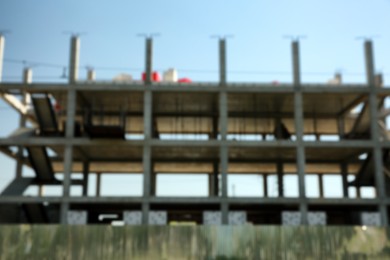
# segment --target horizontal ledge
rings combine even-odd
[[[141,147],[146,145],[156,147],[216,147],[223,146],[234,147],[263,148],[291,148],[299,146],[298,142],[286,140],[266,141],[248,141],[226,140],[161,140],[157,139],[145,140],[129,140],[107,139],[92,139],[84,137],[80,138],[50,137],[30,137],[26,138],[0,138],[0,146],[64,146],[68,145],[79,146],[126,146]],[[340,141],[329,142],[317,141],[310,141],[302,142],[302,145],[307,148],[371,148],[375,146],[375,142],[368,140],[342,140]],[[378,144],[382,147],[390,147],[390,143],[389,141]]]
[[[225,86],[221,87],[218,82],[195,83],[197,82],[183,84],[173,83],[155,83],[151,85],[146,85],[138,82],[134,83],[126,83],[128,84],[109,82],[95,82],[89,83],[83,82],[79,82],[74,84],[62,83],[33,83],[28,85],[21,83],[0,83],[0,90],[4,91],[19,90],[26,90],[34,92],[67,91],[71,89],[78,91],[136,91],[138,92],[148,90],[155,92],[163,91],[172,92],[214,92],[225,91],[234,93],[235,92],[259,92],[282,93],[293,93],[295,90],[293,84],[283,84],[275,85],[271,83],[229,83]],[[345,84],[339,85],[317,84],[302,84],[299,90],[305,93],[367,93],[371,90],[364,84]],[[384,89],[378,90],[378,93],[385,94],[390,94],[389,90]]]
[[[370,199],[333,198],[307,198],[303,200],[296,198],[285,198],[245,197],[230,197],[226,198],[218,197],[153,197],[146,199],[142,197],[117,197],[113,196],[99,197],[71,197],[67,198],[57,197],[40,197],[18,196],[0,196],[0,204],[31,203],[60,203],[65,202],[73,204],[80,204],[87,203],[96,204],[100,203],[111,204],[122,204],[126,203],[133,204],[141,204],[145,202],[152,204],[204,204],[212,204],[227,203],[231,205],[249,205],[258,204],[259,206],[264,205],[278,205],[282,206],[289,205],[293,205],[297,206],[302,202],[308,204],[308,206],[336,206],[341,205],[362,206],[366,205],[371,206],[379,205],[380,200],[376,198]],[[390,198],[386,198],[385,202],[386,206],[390,204]]]

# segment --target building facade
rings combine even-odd
[[[79,55],[79,38],[73,35],[71,42],[68,84],[32,83],[31,70],[26,69],[23,83],[0,82],[1,97],[21,114],[20,126],[11,136],[0,139],[1,152],[17,161],[16,177],[2,192],[0,198],[0,223],[47,223],[80,224],[110,223],[114,220],[130,225],[164,225],[175,222],[182,222],[209,225],[273,224],[278,225],[370,225],[387,226],[390,200],[387,192],[390,143],[387,136],[385,100],[390,94],[374,71],[373,49],[370,40],[364,43],[367,79],[366,84],[342,84],[340,74],[330,84],[302,84],[301,79],[298,41],[292,41],[293,84],[267,83],[245,84],[227,82],[225,38],[219,40],[220,81],[216,83],[187,83],[152,82],[152,38],[146,38],[145,81],[103,83],[94,80],[78,81]],[[157,175],[165,173],[190,174],[196,173],[208,176],[209,197],[162,197],[156,195]],[[137,173],[143,175],[143,196],[100,197],[101,174],[110,172],[129,174]],[[263,197],[236,197],[228,195],[228,174],[251,174],[263,177]],[[338,175],[342,181],[342,198],[328,198],[324,196],[323,175]],[[31,186],[45,187],[50,185],[62,187],[62,197],[50,197],[41,192],[35,196],[23,196],[24,191]],[[286,175],[294,175],[297,181],[298,197],[285,197]],[[319,198],[307,197],[307,175],[315,176],[318,180]],[[277,176],[277,196],[269,197],[268,176]],[[96,196],[88,196],[89,176],[96,173]],[[361,187],[371,187],[376,190],[374,198],[362,198],[359,191]],[[22,171],[23,166],[32,167],[35,177],[24,177]],[[70,189],[75,186],[82,187],[82,196],[71,196]],[[142,136],[138,141],[127,137],[132,135]],[[82,174],[82,179],[72,178],[75,174]],[[62,173],[63,179],[56,178],[56,173]],[[7,118],[1,118],[2,124],[7,124]],[[351,196],[351,187],[357,195]],[[104,214],[115,217],[105,219]],[[169,134],[171,138],[160,138]]]

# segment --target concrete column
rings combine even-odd
[[[280,160],[277,164],[277,169],[278,187],[278,196],[280,197],[284,197],[284,182],[283,177],[284,173],[283,164]]]
[[[357,185],[355,186],[356,190],[356,198],[361,198],[361,193],[360,186]]]
[[[43,197],[44,195],[44,186],[43,185],[39,185],[38,190],[38,195],[39,197]]]
[[[344,116],[342,115],[337,118],[339,138],[342,139],[343,139],[343,138],[345,134],[345,129]]]
[[[29,68],[25,68],[23,72],[23,80],[24,84],[31,84],[32,82],[32,70]],[[16,164],[16,178],[18,178],[22,177],[23,173],[23,165],[21,161],[22,160],[18,160]],[[25,106],[31,103],[30,99],[31,101],[30,94],[25,91],[23,91],[22,104]],[[19,123],[19,127],[26,127],[26,116],[21,114],[20,117]],[[22,159],[23,157],[23,147],[19,146],[17,154],[18,158]]]
[[[69,204],[68,200],[70,196],[71,175],[72,171],[73,157],[73,145],[67,144],[64,151],[64,171],[63,190],[63,194],[62,198],[61,207],[60,219],[62,224],[67,224],[67,215],[69,208]],[[73,88],[69,86],[67,100],[67,114],[65,134],[65,139],[70,139],[74,137],[74,128],[76,108],[76,92]]]
[[[73,35],[71,38],[70,56],[69,71],[69,83],[75,83],[78,79],[79,59],[80,45],[80,41],[78,36]]]
[[[294,96],[294,113],[296,136],[296,141],[298,180],[299,193],[300,205],[300,210],[302,218],[301,223],[306,226],[307,223],[307,207],[305,187],[305,151],[303,143],[303,127],[304,123],[303,112],[303,99],[301,89],[300,69],[299,48],[299,41],[293,41],[292,44],[293,68],[293,74]]]
[[[343,188],[343,197],[345,198],[349,198],[349,192],[348,187],[349,189],[348,182],[348,167],[347,163],[342,163],[341,166],[341,172]]]
[[[212,174],[208,174],[208,193],[209,197],[214,197],[215,195],[214,186],[215,188],[214,181],[214,173],[210,173]]]
[[[84,196],[88,196],[89,177],[89,162],[83,162],[83,180],[82,195]]]
[[[3,63],[4,52],[5,44],[5,39],[3,35],[1,33],[0,35],[0,84],[2,81]]]
[[[228,181],[227,177],[228,169],[228,145],[221,143],[220,146],[220,161],[221,183],[221,191],[222,203],[221,207],[222,213],[222,224],[228,224],[228,210],[227,212],[228,207],[227,202],[228,194],[227,189],[228,191]],[[219,94],[219,107],[220,121],[219,119],[220,127],[220,134],[222,142],[227,140],[227,129],[228,117],[227,98],[227,94],[225,90],[221,90]]]
[[[264,197],[267,198],[268,196],[268,181],[267,183],[268,178],[268,174],[264,174],[262,175],[263,177],[263,187]]]
[[[370,124],[371,138],[375,145],[374,147],[373,156],[375,168],[375,185],[378,199],[380,201],[378,206],[381,217],[381,221],[383,226],[388,226],[388,216],[386,202],[386,191],[384,175],[383,162],[383,155],[380,141],[378,122],[378,105],[377,88],[375,83],[374,64],[374,60],[372,42],[367,40],[364,44],[365,56],[366,70],[367,80],[367,84],[370,90],[369,100],[370,116]]]
[[[219,39],[219,63],[220,81],[220,85],[225,85],[226,83],[226,44],[226,39]]]
[[[292,47],[293,65],[293,83],[295,87],[296,87],[300,86],[301,82],[300,73],[300,60],[299,55],[300,57],[299,50],[299,42],[297,41],[293,41],[292,43]]]
[[[219,166],[218,162],[214,162],[216,163],[213,163],[213,176],[214,182],[213,180],[214,187],[214,191],[213,195],[216,197],[220,196],[219,195]]]
[[[87,74],[87,80],[90,81],[95,81],[96,75],[95,71],[92,69],[88,69]]]
[[[33,76],[32,69],[28,67],[26,68],[24,68],[23,73],[23,83],[26,84],[31,84],[32,82],[32,78]]]
[[[142,206],[143,211],[142,224],[146,225],[148,224],[149,208],[149,199],[151,195],[151,148],[149,145],[145,145],[143,151],[143,168],[144,172],[143,185],[143,208]]]
[[[151,166],[152,170],[151,168],[151,196],[156,196],[157,184],[157,174],[158,173],[154,172],[154,163],[152,163]]]
[[[149,37],[147,38],[146,39],[146,51],[145,76],[146,74],[145,84],[151,84],[152,80],[152,62],[153,48],[153,44],[152,39],[153,38]]]
[[[212,119],[212,138],[215,140],[219,139],[218,138],[218,118],[217,116],[213,116]]]
[[[143,159],[143,170],[144,174],[143,179],[143,204],[142,208],[143,212],[142,224],[146,225],[148,224],[149,206],[149,199],[151,195],[151,186],[152,164],[152,159],[150,142],[152,138],[152,92],[149,90],[145,90],[144,93],[144,136]]]
[[[96,197],[100,197],[101,195],[101,174],[102,173],[98,172],[96,174]]]
[[[324,191],[323,178],[323,174],[318,174],[317,177],[318,175],[318,180],[319,192],[319,196],[320,198],[324,198]]]

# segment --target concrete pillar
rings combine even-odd
[[[343,139],[343,138],[345,134],[345,128],[344,117],[345,116],[342,115],[338,116],[337,120],[338,126],[337,124],[338,128],[338,131],[340,140]]]
[[[5,44],[5,39],[3,35],[1,33],[0,35],[0,84],[2,81],[3,63],[4,52]]]
[[[153,196],[156,196],[157,184],[157,174],[158,173],[154,172],[154,163],[152,163],[151,166],[152,170],[151,168],[151,194],[149,195]]]
[[[292,43],[292,47],[293,65],[293,83],[295,87],[300,86],[301,82],[300,74],[300,70],[299,47],[299,42],[297,41],[293,41]]]
[[[278,187],[278,196],[280,197],[284,197],[284,182],[283,177],[284,173],[283,164],[280,160],[277,164],[277,169]]]
[[[213,116],[212,119],[212,138],[215,140],[219,139],[218,138],[218,118],[217,116]]]
[[[96,197],[100,197],[101,195],[101,174],[102,173],[98,172],[96,174]]]
[[[366,73],[366,77],[367,83],[370,88],[374,88],[375,86],[375,72],[374,65],[373,48],[372,43],[370,40],[366,40],[364,44],[365,60]]]
[[[213,176],[214,182],[213,180],[214,188],[214,196],[217,197],[219,196],[219,166],[218,162],[214,162],[216,163],[213,163]]]
[[[70,56],[69,71],[69,83],[75,83],[78,79],[79,59],[80,45],[80,41],[78,36],[74,35],[71,38]]]
[[[33,77],[33,73],[32,69],[27,67],[23,71],[23,80],[24,84],[29,85],[27,84],[32,84]],[[23,105],[31,106],[31,95],[28,93],[24,91],[23,94],[23,101],[22,99]]]
[[[267,198],[268,196],[268,181],[267,183],[268,178],[268,174],[263,174],[263,187],[264,197]]]
[[[90,81],[95,81],[96,75],[95,71],[94,70],[90,68],[90,69],[87,70],[87,80]]]
[[[226,39],[219,39],[219,65],[220,81],[220,85],[225,85],[226,83],[226,44]]]
[[[82,195],[84,196],[88,196],[89,177],[89,162],[83,162],[83,180]]]
[[[143,212],[142,222],[145,226],[148,224],[149,206],[149,199],[151,195],[151,184],[152,166],[152,162],[151,147],[150,142],[152,138],[152,92],[149,90],[144,90],[144,114],[143,112],[144,119],[144,135],[143,158],[143,170],[144,174],[143,179],[143,204],[142,208]]]
[[[146,54],[145,73],[146,77],[145,80],[145,84],[151,84],[152,80],[152,64],[153,46],[153,42],[151,37],[147,37],[146,40]]]
[[[361,198],[361,193],[360,186],[358,185],[355,186],[356,190],[356,198]]]
[[[32,75],[33,77],[32,69],[27,67],[27,69],[26,67],[23,71],[23,80],[24,84],[31,84],[32,82]]]
[[[63,193],[61,205],[60,218],[61,223],[67,225],[67,215],[69,208],[69,204],[68,200],[70,196],[71,175],[72,171],[73,157],[73,145],[69,143],[65,145],[64,156],[64,172],[63,189]],[[75,114],[76,112],[76,92],[73,87],[69,86],[67,100],[67,111],[65,135],[65,139],[72,139],[74,136]]]
[[[368,40],[364,44],[367,83],[370,90],[369,98],[370,118],[371,118],[370,123],[371,138],[374,143],[373,156],[375,168],[375,185],[377,193],[377,196],[380,202],[378,206],[381,218],[381,222],[383,226],[388,226],[388,216],[386,202],[386,193],[383,164],[383,155],[380,141],[378,122],[378,105],[377,88],[375,83],[374,64],[374,60],[372,42]]]
[[[320,198],[324,198],[324,191],[323,178],[323,174],[318,174],[317,177],[318,175],[318,180],[319,192],[319,196]]]
[[[215,195],[214,186],[215,188],[214,181],[214,173],[210,173],[212,174],[208,174],[208,193],[209,197],[214,197]]]
[[[348,182],[348,167],[347,163],[342,163],[341,166],[341,172],[343,188],[343,197],[345,198],[349,198],[349,192],[348,187],[349,189]]]
[[[222,213],[222,224],[228,224],[228,210],[227,212],[228,207],[227,202],[228,194],[227,189],[228,191],[228,182],[227,178],[228,168],[228,146],[223,142],[227,140],[227,129],[228,117],[227,98],[227,94],[225,90],[221,90],[219,94],[219,107],[220,121],[219,119],[220,127],[220,135],[221,139],[220,148],[220,161],[221,183],[221,197],[223,198],[221,207]]]
[[[293,75],[294,97],[294,113],[296,136],[297,165],[298,175],[298,182],[300,205],[300,210],[302,218],[301,223],[306,226],[307,223],[307,207],[305,187],[305,151],[303,143],[303,127],[304,123],[303,112],[303,99],[301,89],[300,69],[299,48],[299,41],[293,41],[292,44],[293,68]]]
[[[23,72],[23,80],[24,84],[31,84],[32,82],[32,72],[31,68],[25,68]],[[22,160],[18,160],[16,164],[16,178],[18,178],[22,177],[23,173],[23,165],[21,161]],[[25,106],[31,103],[31,101],[30,94],[25,91],[23,91],[22,104]],[[21,114],[20,117],[19,123],[19,127],[26,127],[26,116]],[[23,159],[23,147],[19,146],[18,149],[17,155],[19,159]]]
[[[44,186],[43,185],[39,185],[38,190],[38,195],[39,197],[43,197],[44,195]]]

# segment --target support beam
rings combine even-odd
[[[23,83],[27,85],[32,83],[32,72],[31,68],[25,68],[23,72]],[[23,174],[23,165],[22,160],[17,160],[16,167],[16,172],[15,174],[16,178],[21,178]],[[22,105],[25,107],[29,105],[31,103],[31,99],[30,94],[25,91],[23,91],[22,101]],[[26,123],[27,119],[25,115],[21,113],[19,116],[20,116],[19,123],[19,127],[21,128],[26,127]],[[19,145],[18,149],[17,156],[20,159],[24,158],[23,157],[23,147]]]
[[[25,190],[33,183],[34,179],[35,178],[28,178],[16,177],[0,194],[2,196],[22,196]]]
[[[267,198],[269,194],[268,191],[268,174],[264,174],[262,175],[263,177],[263,187],[264,197]]]
[[[228,146],[222,142],[227,140],[227,128],[228,120],[227,99],[227,95],[226,91],[221,91],[219,95],[219,100],[220,126],[220,135],[221,139],[220,150],[220,161],[221,183],[221,194],[222,198],[226,200],[228,197],[228,180],[227,176],[228,170]],[[228,206],[223,204],[226,202],[222,202],[221,206],[222,212],[222,224],[228,224]]]
[[[84,196],[88,196],[89,177],[89,171],[90,163],[88,162],[83,162],[83,178],[82,195]]]
[[[0,32],[0,84],[2,81],[3,65],[4,51],[5,45],[5,41],[4,34],[3,36]]]
[[[345,134],[345,123],[344,116],[338,116],[337,118],[338,128],[338,132],[340,140],[343,139],[343,138]]]
[[[219,177],[219,166],[218,162],[214,162],[213,165],[213,176],[214,182],[213,180],[214,187],[214,191],[213,195],[216,197],[218,197],[220,194]]]
[[[321,198],[324,198],[324,191],[323,178],[323,174],[321,173],[317,175],[318,177],[319,194],[320,199]]]
[[[151,37],[147,37],[146,40],[146,48],[145,67],[145,84],[151,84],[152,80],[152,65],[153,47],[153,40]]]
[[[293,42],[292,40],[292,49],[293,65],[293,84],[295,88],[299,87],[300,89],[301,82],[300,63],[299,44],[298,40],[294,40]]]
[[[379,206],[379,210],[381,218],[381,223],[384,227],[388,225],[388,214],[387,207],[385,203],[386,197],[386,191],[384,175],[383,162],[383,154],[381,146],[381,141],[379,136],[378,117],[378,106],[377,87],[375,83],[374,64],[374,60],[372,42],[367,40],[364,44],[366,67],[367,84],[370,91],[369,99],[370,119],[370,126],[371,136],[372,140],[375,144],[373,151],[374,166],[375,172],[375,185],[378,197],[380,201]]]
[[[220,39],[219,40],[219,67],[220,81],[220,85],[226,85],[227,80],[226,71],[226,39],[222,38]]]
[[[283,163],[280,161],[279,160],[276,166],[277,166],[277,170],[278,186],[278,196],[280,197],[284,197],[284,181],[283,177],[284,177]]]
[[[28,111],[27,112],[27,107],[23,105],[21,101],[16,97],[14,95],[8,94],[1,94],[0,92],[0,95],[6,103],[7,103],[12,107],[19,113],[22,115],[26,115]]]
[[[214,173],[212,173],[207,175],[208,177],[208,196],[210,197],[214,197],[215,192],[214,187],[215,187],[214,180]]]
[[[101,195],[101,174],[102,173],[98,172],[96,174],[96,197],[100,197]]]
[[[38,195],[39,197],[43,197],[44,195],[44,186],[43,185],[39,185],[38,188]]]
[[[300,71],[299,48],[299,41],[293,41],[292,44],[293,68],[294,99],[294,111],[295,125],[296,137],[297,149],[296,147],[297,157],[298,183],[300,204],[299,206],[302,219],[301,220],[301,225],[307,225],[307,207],[305,187],[305,151],[303,139],[303,127],[304,123],[303,112],[303,100],[301,86]]]
[[[156,196],[157,188],[157,174],[154,170],[154,162],[152,162],[151,165],[151,197],[152,197]]]
[[[70,53],[69,72],[69,83],[75,83],[78,79],[79,59],[80,45],[80,41],[78,36],[76,35],[72,35],[70,45],[71,45],[70,49]]]
[[[70,195],[71,175],[72,171],[73,157],[73,146],[70,142],[65,145],[64,156],[64,172],[63,189],[63,193],[61,205],[60,218],[61,224],[67,224],[67,218],[69,207],[69,202],[68,202]],[[65,138],[68,139],[72,139],[74,136],[74,131],[76,108],[76,92],[74,88],[69,88],[67,95],[67,104]]]
[[[348,164],[346,163],[341,163],[340,167],[341,171],[342,182],[343,188],[343,197],[345,198],[349,198],[349,193],[348,176]]]
[[[91,82],[94,82],[96,78],[96,73],[94,69],[90,68],[87,70],[87,80]]]
[[[357,185],[355,186],[356,190],[356,198],[360,199],[361,197],[361,190],[359,185]]]
[[[149,199],[151,196],[151,177],[153,169],[152,168],[152,162],[151,147],[150,142],[152,138],[152,111],[153,107],[152,100],[152,93],[149,89],[144,92],[144,134],[143,157],[143,174],[144,172],[143,179],[143,205],[142,209],[143,211],[142,224],[147,225],[148,223],[149,209],[150,207],[148,203]]]

